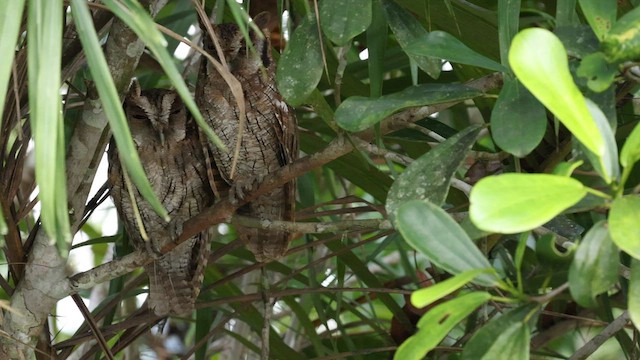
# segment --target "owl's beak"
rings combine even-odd
[[[163,130],[160,130],[159,133],[159,137],[161,144],[161,146],[164,146],[165,144],[165,138]]]

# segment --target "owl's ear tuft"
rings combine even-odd
[[[253,16],[253,21],[258,27],[259,28],[264,31],[271,31],[268,27],[271,17],[270,13],[266,11],[265,11],[258,14],[254,17]]]
[[[141,88],[139,83],[137,79],[133,77],[128,94],[129,97],[139,97],[141,94]]]

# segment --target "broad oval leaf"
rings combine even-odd
[[[629,195],[613,200],[609,214],[609,229],[613,242],[621,249],[636,259],[640,259],[640,197]]]
[[[315,17],[310,13],[294,31],[288,44],[278,63],[276,77],[278,88],[283,97],[293,106],[301,105],[313,91],[319,82],[323,72],[323,65],[320,39],[318,33],[317,23]]]
[[[433,78],[438,78],[442,69],[441,59],[436,57],[423,56],[417,55],[411,52],[410,44],[428,36],[428,32],[412,14],[393,1],[384,1],[383,6],[386,18],[389,26],[393,32],[398,43],[406,54],[414,61],[417,66]]]
[[[407,108],[436,104],[473,98],[482,94],[480,91],[461,84],[422,84],[409,87],[399,92],[377,98],[372,98],[357,96],[350,97],[340,104],[335,113],[335,119],[339,126],[348,131],[355,132],[364,130],[376,124],[394,113]]]
[[[609,31],[616,20],[617,12],[617,7],[616,0],[579,0],[579,4],[586,19],[596,35],[601,41]]]
[[[569,69],[566,50],[558,38],[550,31],[540,28],[530,28],[522,31],[516,35],[512,42],[509,55],[509,62],[513,71],[521,82],[559,119],[580,142],[597,156],[601,157],[605,150],[605,143],[596,125],[591,116],[584,97],[574,82]]]
[[[505,72],[509,70],[500,64],[472,50],[454,36],[444,31],[432,31],[425,37],[413,41],[407,46],[408,52],[413,55],[433,57],[444,59],[452,62],[480,67],[499,72]]]
[[[469,270],[480,269],[492,269],[489,262],[459,225],[441,208],[427,201],[414,200],[405,203],[397,210],[396,226],[408,244],[428,257],[430,261],[450,273],[456,275]],[[494,286],[499,281],[494,274],[485,274],[475,278],[474,283],[484,286]]]
[[[631,262],[629,283],[628,298],[628,307],[629,315],[636,329],[640,329],[640,261],[636,259],[632,259]]]
[[[476,277],[486,272],[485,270],[477,269],[475,270],[468,270],[453,277],[440,282],[434,285],[419,289],[415,291],[411,294],[411,302],[415,307],[420,308],[427,306],[459,289],[471,281]]]
[[[619,62],[629,60],[636,60],[640,55],[640,28],[638,25],[640,22],[640,7],[636,7],[617,20],[603,40],[601,46],[607,58],[611,62]]]
[[[491,298],[491,294],[487,292],[472,292],[446,302],[435,307],[425,314],[418,323],[418,329],[417,333],[409,338],[399,346],[394,358],[397,360],[422,360],[427,353],[438,345],[453,328],[453,327],[470,314],[478,307],[485,303]]]
[[[618,156],[618,150],[613,131],[609,122],[603,112],[594,102],[589,99],[586,99],[587,106],[599,130],[599,133],[604,141],[605,145],[604,151],[600,157],[595,157],[594,154],[587,152],[586,155],[599,175],[609,184],[614,180],[618,179],[619,175]]]
[[[617,66],[608,62],[606,59],[604,54],[600,52],[595,52],[584,57],[581,61],[576,73],[579,76],[587,79],[587,85],[589,89],[595,92],[602,92],[608,89],[614,81],[618,71]]]
[[[570,267],[568,277],[571,294],[578,304],[584,307],[596,307],[595,297],[611,288],[617,282],[619,258],[618,255],[618,250],[610,237],[609,232],[604,221],[600,221],[593,226],[587,233],[578,247],[575,254],[574,259]]]
[[[640,124],[637,124],[631,133],[627,138],[622,148],[620,155],[620,162],[623,167],[627,168],[631,168],[640,158]]]
[[[492,360],[529,359],[529,340],[530,331],[527,322],[527,318],[537,307],[536,303],[519,307],[507,312],[496,319],[491,320],[474,334],[464,347],[461,358],[463,360],[472,360],[481,359]]]
[[[523,157],[530,153],[541,141],[545,133],[547,120],[545,110],[535,97],[515,79],[505,79],[505,83],[501,91],[491,114],[491,131],[493,139],[500,148],[518,157]]]
[[[470,218],[477,227],[482,230],[500,233],[517,233],[533,229],[544,224],[566,209],[575,204],[587,194],[586,188],[577,180],[568,177],[546,174],[521,174],[512,173],[483,178],[473,187],[470,197]]]
[[[324,0],[319,3],[320,24],[326,36],[337,45],[342,46],[346,45],[357,35],[365,31],[370,24],[372,19],[372,5],[370,0]],[[340,12],[335,10],[340,8]]]
[[[464,160],[467,153],[475,142],[481,127],[477,126],[471,126],[459,132],[412,162],[395,181],[389,191],[385,208],[392,222],[395,218],[395,213],[398,207],[405,202],[412,200],[427,200],[436,205],[441,206],[446,198],[451,180],[454,174]]]

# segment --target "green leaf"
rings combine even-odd
[[[640,22],[640,7],[636,7],[617,20],[603,40],[601,46],[609,62],[620,62],[630,60],[637,60],[640,56],[640,28],[638,25]]]
[[[372,7],[371,0],[322,0],[319,4],[320,23],[326,36],[338,46],[342,46],[346,45],[357,35],[365,31],[371,23],[372,17]]]
[[[551,265],[562,265],[570,263],[573,259],[577,246],[572,247],[563,251],[559,250],[556,243],[556,235],[552,233],[541,236],[536,242],[536,255],[541,262]]]
[[[568,278],[570,287],[570,292],[577,303],[584,307],[595,307],[597,304],[595,300],[596,296],[610,289],[617,281],[619,259],[618,255],[618,251],[615,245],[611,240],[607,227],[604,221],[600,221],[593,226],[587,233],[576,251],[574,259],[569,270]]]
[[[30,118],[35,145],[36,179],[39,188],[42,222],[45,230],[62,255],[67,253],[71,239],[66,191],[64,133],[60,94],[61,80],[61,64],[63,4],[61,0],[30,0],[28,7],[28,27],[27,36],[28,46],[29,88]]]
[[[616,20],[617,12],[617,0],[578,0],[583,13],[587,21],[600,41],[602,40],[609,31]]]
[[[504,66],[474,51],[452,35],[443,31],[432,31],[427,36],[415,40],[408,44],[408,53],[413,55],[433,57],[444,59],[452,62],[480,67],[495,71],[504,72],[509,71]]]
[[[123,110],[122,105],[101,48],[86,1],[82,0],[72,0],[71,7],[74,21],[78,30],[78,35],[82,44],[89,68],[99,94],[119,151],[120,158],[134,183],[142,195],[159,215],[168,220],[168,214],[152,190],[141,164],[132,139]]]
[[[605,143],[604,151],[600,157],[596,157],[594,154],[587,152],[586,155],[600,176],[604,179],[607,184],[610,184],[613,180],[617,180],[619,176],[618,155],[618,150],[613,131],[609,122],[600,108],[594,102],[589,99],[585,99],[591,115],[595,122],[601,136]]]
[[[640,198],[633,195],[630,195],[618,198],[613,201],[609,214],[609,229],[613,242],[621,249],[636,259],[640,259]]]
[[[630,317],[636,329],[640,329],[640,261],[636,259],[632,259],[631,263],[628,296],[628,309]]]
[[[507,78],[494,107],[491,116],[491,134],[497,146],[518,157],[523,157],[530,153],[541,141],[545,133],[547,120],[545,109],[530,92],[515,79]]]
[[[478,307],[487,302],[492,296],[486,292],[472,292],[446,302],[435,307],[425,314],[418,323],[418,331],[399,346],[394,358],[397,360],[421,360],[431,350],[437,346],[453,328],[457,324],[471,313]]]
[[[288,44],[278,63],[276,76],[278,88],[283,97],[293,106],[301,105],[314,90],[321,78],[323,71],[321,44],[318,32],[317,23],[313,14],[309,14],[294,31]]]
[[[394,221],[397,208],[407,201],[414,200],[427,200],[440,207],[446,198],[451,180],[466,157],[467,153],[475,142],[481,127],[477,126],[470,126],[456,134],[412,162],[394,182],[388,194],[386,205],[386,210],[390,220]]]
[[[408,244],[428,257],[430,261],[450,273],[456,275],[469,270],[484,270],[492,268],[486,257],[482,254],[461,227],[441,208],[431,203],[418,200],[413,200],[403,204],[397,211],[396,226]],[[487,274],[476,277],[474,283],[484,286],[494,286],[499,281],[494,274]]]
[[[470,270],[466,271],[446,280],[440,282],[434,285],[414,291],[411,295],[411,302],[415,307],[420,308],[427,306],[440,299],[452,293],[468,283],[478,276],[486,272],[485,270],[478,269],[474,270]]]
[[[500,233],[517,233],[533,229],[544,224],[566,209],[575,204],[586,195],[587,190],[579,181],[568,177],[546,174],[519,174],[511,173],[483,178],[472,189],[470,197],[470,218],[479,229]]]
[[[627,138],[622,148],[620,155],[620,162],[623,167],[627,168],[631,168],[640,158],[640,124],[637,124],[631,133]]]
[[[512,39],[518,31],[521,4],[521,0],[498,0],[498,23],[499,41],[501,62],[504,66],[508,66],[508,51]]]
[[[558,38],[550,31],[540,28],[530,28],[522,31],[513,39],[509,55],[509,61],[512,69],[523,85],[547,107],[569,130],[583,145],[597,156],[601,157],[605,150],[605,144],[594,121],[591,116],[584,97],[574,82],[569,69],[566,50]]]
[[[410,45],[414,42],[426,37],[429,34],[416,18],[409,12],[393,1],[384,1],[383,6],[386,18],[389,25],[395,36],[398,43],[406,54],[414,61],[416,65],[434,79],[439,77],[442,67],[440,58],[434,57],[415,55],[410,50]]]
[[[615,77],[618,73],[617,66],[609,63],[606,59],[604,54],[600,52],[596,52],[588,55],[582,59],[580,64],[576,72],[578,76],[583,77],[587,79],[587,85],[593,92],[602,92],[608,89],[614,81]]]
[[[496,319],[491,320],[474,334],[464,347],[461,360],[479,360],[481,359],[492,360],[529,359],[529,353],[530,331],[527,322],[527,317],[537,308],[538,304],[531,304],[516,308],[505,313]]]
[[[0,63],[0,114],[4,113],[5,98],[9,82],[14,56],[24,8],[24,0],[13,0],[9,1],[4,1],[0,2],[0,54],[3,54],[3,59]]]
[[[364,130],[378,123],[387,117],[406,108],[437,104],[468,99],[481,95],[481,91],[459,84],[422,84],[409,87],[399,92],[377,98],[370,98],[358,96],[350,97],[340,104],[335,113],[335,119],[339,126],[348,131],[355,132]]]

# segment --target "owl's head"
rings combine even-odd
[[[129,93],[124,100],[124,109],[134,141],[138,147],[159,144],[163,146],[167,143],[175,143],[185,138],[188,115],[187,110],[179,96],[175,91],[163,89],[153,89],[141,91],[139,84],[134,80]]]
[[[250,48],[238,25],[234,23],[229,23],[217,25],[212,25],[219,44],[232,74],[254,74],[264,68],[269,68],[272,63],[268,25],[270,17],[269,12],[262,12],[253,18],[253,22],[261,31],[259,32],[248,26],[249,36],[253,49]],[[205,26],[201,23],[201,27],[204,35],[203,40],[204,49],[219,61],[219,57],[215,47],[213,39],[209,35]]]

